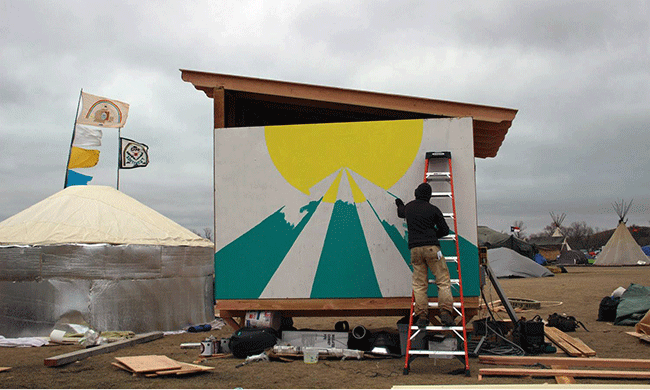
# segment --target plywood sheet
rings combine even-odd
[[[144,355],[142,356],[138,356],[116,357],[115,359],[120,363],[129,368],[132,372],[137,373],[154,372],[164,370],[169,370],[180,369],[181,367],[180,363],[164,355]]]

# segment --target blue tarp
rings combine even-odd
[[[541,254],[537,253],[534,257],[533,260],[537,263],[541,265],[545,265],[547,262],[547,261]]]

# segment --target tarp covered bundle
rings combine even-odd
[[[496,277],[500,278],[509,277],[536,277],[555,276],[552,272],[534,261],[507,248],[488,249],[488,261]]]
[[[621,296],[621,299],[617,307],[616,314],[615,325],[634,325],[642,319],[650,309],[650,287],[632,283]]]
[[[537,251],[535,247],[525,241],[515,237],[514,235],[510,235],[498,232],[486,226],[478,226],[477,230],[479,246],[484,246],[490,249],[505,247],[511,249],[533,260]]]
[[[137,332],[161,330],[177,330],[191,324],[209,322],[214,318],[213,298],[214,253],[213,244],[113,188],[101,186],[73,186],[61,191],[0,223],[0,334],[9,337],[48,335],[56,321],[72,312],[79,312],[94,330],[127,330]]]

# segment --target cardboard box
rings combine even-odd
[[[288,331],[286,330],[282,332],[282,337],[281,344],[304,347],[331,348],[348,348],[348,332],[335,332],[313,331]]]

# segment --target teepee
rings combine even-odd
[[[594,261],[594,265],[604,266],[650,265],[649,258],[646,256],[641,248],[634,239],[626,226],[626,216],[630,208],[632,201],[628,203],[621,201],[621,203],[614,202],[613,207],[619,217],[618,225],[612,236]]]
[[[553,222],[552,226],[555,226],[555,229],[551,237],[561,237],[563,238],[560,250],[560,254],[571,250],[566,237],[562,229],[562,224],[566,216],[566,213],[559,214],[555,214],[552,212],[550,212],[551,217]]]

